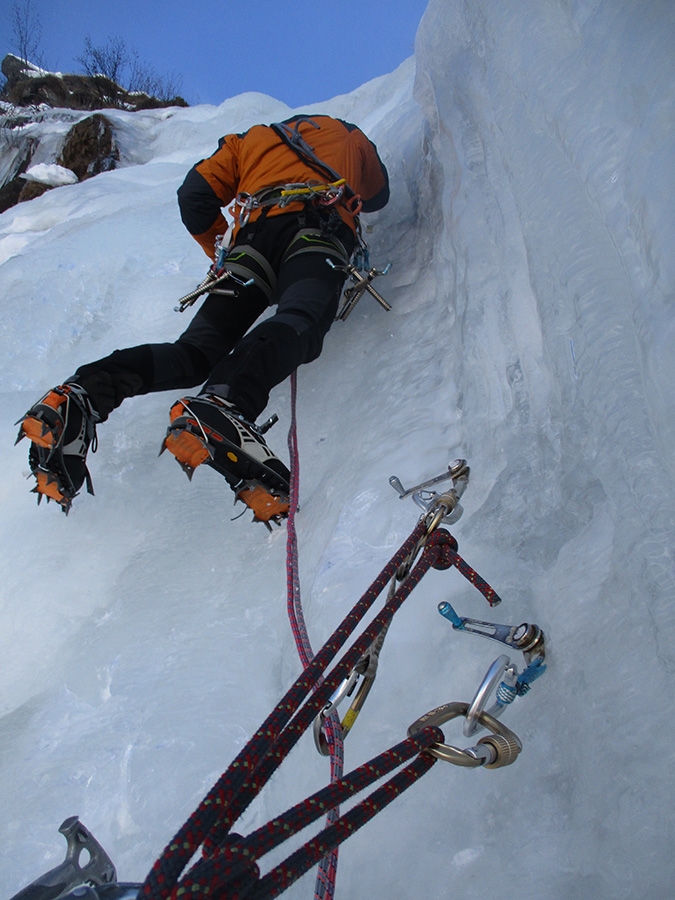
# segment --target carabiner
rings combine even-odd
[[[340,723],[341,735],[343,740],[352,728],[364,704],[376,678],[380,654],[389,626],[387,624],[377,636],[369,648],[361,657],[352,671],[336,690],[314,721],[313,731],[316,748],[323,755],[330,755],[330,750],[323,729],[324,722],[337,708],[344,698],[353,695],[360,677],[362,680],[347,712]]]
[[[345,739],[353,726],[362,708],[375,680],[375,676],[361,675],[355,668],[338,688],[314,720],[313,733],[316,748],[321,755],[328,756],[330,752],[330,748],[326,739],[323,728],[325,720],[334,712],[345,697],[351,696],[360,678],[363,679],[347,712],[340,723],[341,737]]]
[[[491,696],[503,683],[507,689],[513,689],[515,694],[515,687],[518,676],[518,668],[512,665],[508,656],[502,654],[490,666],[469,707],[463,729],[463,733],[466,737],[470,737],[481,728],[480,715],[484,712],[496,718],[501,715],[508,704],[500,703],[499,699],[486,710],[487,704]]]
[[[481,725],[480,718],[492,694],[496,691],[496,700],[487,712],[495,718],[518,696],[522,696],[529,691],[531,684],[546,671],[545,656],[545,637],[543,631],[536,625],[525,623],[515,626],[503,625],[458,616],[451,604],[445,601],[438,605],[439,612],[452,623],[453,629],[479,635],[506,645],[523,653],[526,667],[520,674],[517,667],[511,664],[509,656],[503,655],[498,657],[489,668],[470,705],[464,730],[465,737],[473,735]]]
[[[489,729],[492,733],[480,739],[477,745],[463,750],[445,743],[433,745],[425,751],[440,759],[462,767],[475,768],[481,766],[491,769],[507,766],[514,762],[522,749],[522,743],[515,733],[489,714],[482,712],[477,717],[480,724]],[[408,729],[408,735],[413,736],[427,726],[440,726],[459,716],[466,716],[469,710],[469,703],[455,702],[435,708],[419,718]]]
[[[446,471],[411,488],[406,490],[397,476],[391,476],[388,481],[397,492],[401,500],[411,495],[413,500],[426,514],[427,537],[443,522],[453,524],[461,517],[463,510],[459,502],[468,484],[470,470],[465,459],[457,459],[450,463]],[[441,494],[426,490],[430,486],[451,478],[454,486]]]

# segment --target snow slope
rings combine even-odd
[[[367,300],[332,330],[320,360],[298,373],[302,508],[297,521],[305,612],[314,646],[329,634],[414,526],[418,508],[398,499],[386,481],[394,473],[407,485],[440,473],[455,456],[467,457],[472,470],[463,519],[452,528],[462,554],[505,599],[494,613],[457,572],[430,573],[397,616],[382,653],[378,680],[345,748],[350,768],[401,740],[409,724],[426,710],[452,700],[469,700],[500,646],[456,633],[435,609],[448,599],[460,614],[503,622],[537,622],[547,633],[549,672],[503,716],[525,744],[516,765],[499,771],[463,770],[440,764],[341,849],[336,896],[342,900],[424,898],[670,898],[672,891],[673,646],[674,385],[673,124],[675,11],[669,2],[581,0],[431,0],[417,36],[415,60],[352,93],[311,108],[356,121],[371,135],[391,170],[393,197],[389,207],[369,219],[372,261],[394,266],[379,286],[395,309],[387,314]],[[0,216],[3,297],[0,412],[5,431],[0,564],[0,728],[1,892],[7,897],[64,857],[60,821],[77,813],[110,852],[122,880],[142,880],[152,862],[300,670],[285,613],[285,534],[235,520],[230,496],[215,472],[199,471],[190,485],[172,459],[157,457],[173,395],[129,400],[99,432],[100,450],[90,461],[97,497],[79,497],[68,519],[53,506],[36,508],[28,490],[25,442],[11,450],[16,418],[48,387],[70,375],[79,363],[145,340],[173,340],[185,323],[171,307],[205,274],[205,258],[180,225],[174,194],[190,164],[212,151],[219,135],[289,114],[283,103],[249,93],[215,107],[116,115],[125,166],[84,183],[61,187]],[[238,826],[245,833],[326,782],[328,768],[307,736]],[[269,408],[281,416],[268,441],[283,454],[289,407],[289,384],[276,388]],[[311,873],[285,896],[311,897]],[[447,740],[462,744],[460,727],[446,726]]]

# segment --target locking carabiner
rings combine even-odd
[[[479,723],[492,732],[478,741],[477,745],[463,750],[445,743],[433,745],[425,751],[440,759],[458,766],[474,768],[482,766],[489,769],[504,767],[513,763],[522,749],[522,743],[515,733],[489,714],[482,712],[477,716]],[[413,736],[427,726],[439,726],[459,716],[467,716],[470,704],[461,702],[452,702],[436,708],[417,719],[408,729],[408,735]]]

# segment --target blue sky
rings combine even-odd
[[[95,0],[16,0],[22,8],[28,1],[40,26],[40,44],[44,66],[54,71],[71,72],[82,70],[75,58],[82,55],[87,35],[95,46],[103,45],[110,37],[119,36],[137,52],[141,61],[161,75],[175,74],[182,79],[181,94],[191,103],[217,103],[248,90],[264,92],[294,107],[348,93],[370,79],[389,72],[414,52],[415,34],[428,0],[250,0],[201,0],[196,4],[181,0],[119,0],[105,4]],[[16,51],[11,13],[15,0],[1,0],[4,11],[0,19],[0,55]]]

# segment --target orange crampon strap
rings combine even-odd
[[[281,519],[286,518],[289,510],[289,498],[283,495],[275,493],[258,482],[246,482],[236,493],[236,499],[240,500],[254,512],[254,521],[260,521],[265,523],[269,526],[270,521],[280,524]]]
[[[51,450],[57,444],[58,440],[55,436],[54,429],[46,425],[44,421],[34,416],[26,416],[21,424],[21,436],[26,437],[33,443],[45,449]]]
[[[182,400],[175,403],[170,410],[170,420],[172,424],[167,433],[160,452],[167,450],[173,455],[190,478],[197,467],[213,457],[208,445],[209,436],[217,438],[219,437],[190,414],[189,406]],[[185,420],[176,427],[171,427],[182,416]]]
[[[27,414],[21,422],[21,429],[17,441],[22,437],[27,437],[31,442],[44,449],[51,450],[58,444],[62,434],[64,425],[62,413],[60,407],[67,403],[67,398],[70,388],[66,387],[52,390],[39,402],[38,406],[43,406],[53,410],[60,418],[56,420],[53,425],[49,425],[38,415]]]

